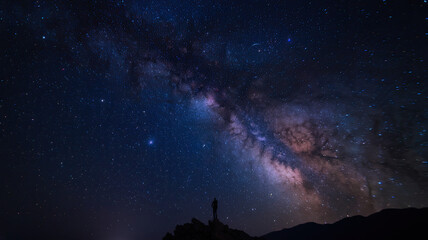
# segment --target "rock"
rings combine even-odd
[[[248,236],[248,234],[242,231],[234,229],[230,229],[229,226],[224,224],[218,220],[208,222],[208,226],[196,219],[192,218],[191,223],[187,223],[183,225],[177,225],[174,231],[174,235],[168,232],[162,240],[259,240],[262,238]]]

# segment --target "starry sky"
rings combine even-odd
[[[347,216],[370,214],[385,208],[428,207],[428,201],[428,106],[427,75],[428,6],[425,0],[394,1],[390,0],[326,1],[201,1],[179,0],[65,1],[1,1],[0,6],[1,58],[0,93],[0,239],[26,239],[45,238],[110,240],[127,239],[160,239],[177,224],[188,222],[195,217],[205,222],[211,218],[211,201],[215,196],[219,202],[218,218],[231,227],[241,229],[252,235],[259,235],[306,222],[331,223]]]

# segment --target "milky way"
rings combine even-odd
[[[103,3],[36,3],[8,5],[7,17],[1,19],[6,37],[3,65],[8,66],[4,85],[12,90],[0,101],[8,109],[2,118],[2,128],[12,140],[5,155],[10,163],[3,169],[14,169],[5,174],[7,198],[1,201],[9,208],[3,219],[29,214],[36,219],[42,206],[54,212],[51,222],[56,222],[57,215],[72,216],[76,208],[83,209],[76,219],[82,219],[87,210],[93,213],[88,225],[100,230],[84,229],[98,240],[115,231],[125,236],[159,237],[176,224],[192,216],[209,218],[209,201],[215,196],[219,197],[220,220],[256,235],[309,221],[330,222],[355,214],[367,215],[385,208],[422,207],[428,204],[427,124],[426,59],[426,19],[423,13],[428,6],[423,1],[406,4],[370,1],[352,4],[334,1],[327,3],[282,3],[263,1],[227,3],[183,1],[107,1]],[[19,205],[21,196],[12,189],[34,189],[37,201]]]
[[[92,29],[82,38],[90,51],[116,67],[125,68],[130,75],[129,79],[136,94],[145,89],[154,89],[168,86],[174,97],[173,101],[188,101],[190,108],[196,100],[200,111],[209,111],[213,130],[219,130],[220,141],[230,142],[230,146],[219,146],[217,151],[228,151],[234,153],[234,159],[240,163],[242,168],[248,167],[267,184],[273,185],[280,196],[286,198],[284,209],[292,209],[296,215],[311,213],[309,220],[330,221],[349,213],[368,214],[386,207],[404,207],[423,204],[426,198],[427,168],[421,166],[425,158],[420,152],[407,146],[415,144],[405,134],[414,130],[406,121],[407,112],[400,112],[394,107],[386,108],[384,95],[366,96],[365,91],[376,91],[380,83],[367,82],[359,83],[360,79],[348,73],[337,73],[326,70],[314,70],[312,65],[303,65],[300,69],[290,68],[286,58],[274,62],[264,61],[253,65],[237,64],[231,53],[239,44],[221,41],[223,30],[209,25],[204,27],[203,32],[190,22],[186,27],[186,38],[173,26],[162,23],[151,25],[141,20],[142,28],[148,24],[141,37],[132,36],[132,30],[117,30],[114,24]],[[416,109],[412,122],[423,120],[421,109]],[[248,47],[249,51],[260,51],[256,43]],[[405,199],[393,203],[389,203],[390,198]],[[379,106],[373,109],[369,107],[373,101]],[[406,142],[390,140],[392,136]],[[406,190],[402,190],[401,184],[406,184]]]
[[[337,76],[327,73],[321,75],[306,73],[312,71],[311,67],[290,71],[281,66],[287,62],[262,64],[246,67],[237,67],[230,61],[227,48],[205,36],[192,36],[192,40],[171,40],[179,38],[174,33],[163,36],[156,35],[159,46],[150,46],[143,50],[138,47],[137,54],[132,52],[132,64],[129,71],[135,72],[134,85],[137,92],[147,87],[159,87],[161,81],[166,81],[177,98],[184,98],[199,111],[210,111],[212,128],[220,131],[218,138],[231,144],[227,147],[218,147],[218,151],[230,151],[242,167],[249,167],[253,173],[275,187],[280,195],[287,196],[286,207],[305,213],[311,212],[311,218],[320,221],[329,221],[346,213],[368,214],[386,207],[402,207],[424,204],[424,197],[411,198],[420,194],[426,196],[426,167],[420,168],[424,159],[421,152],[407,147],[417,141],[407,137],[409,131],[414,131],[405,118],[406,114],[413,114],[413,121],[422,121],[422,112],[404,113],[393,107],[385,108],[385,93],[368,98],[363,91],[375,91],[379,83],[361,83],[360,87],[369,89],[356,92],[351,84],[347,85],[346,81],[359,81],[359,79],[350,80],[347,75]],[[282,68],[294,75],[306,75],[298,78],[289,77],[287,73],[277,74]],[[149,43],[126,39],[138,46]],[[390,204],[390,198],[407,199]],[[103,42],[103,33],[98,33],[98,43]],[[380,106],[373,109],[370,105],[373,100]],[[121,40],[112,45],[128,46]],[[339,87],[328,89],[332,82]],[[391,137],[405,141],[394,142]],[[130,58],[122,52],[122,58]],[[257,42],[249,47],[258,47]],[[104,49],[94,48],[101,53]],[[404,183],[407,190],[401,190]]]

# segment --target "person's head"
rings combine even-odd
[[[216,200],[216,197],[214,197],[214,200]]]

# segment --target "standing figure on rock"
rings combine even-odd
[[[211,205],[213,209],[213,221],[217,220],[218,219],[217,216],[217,211],[218,203],[216,198],[215,197]]]

